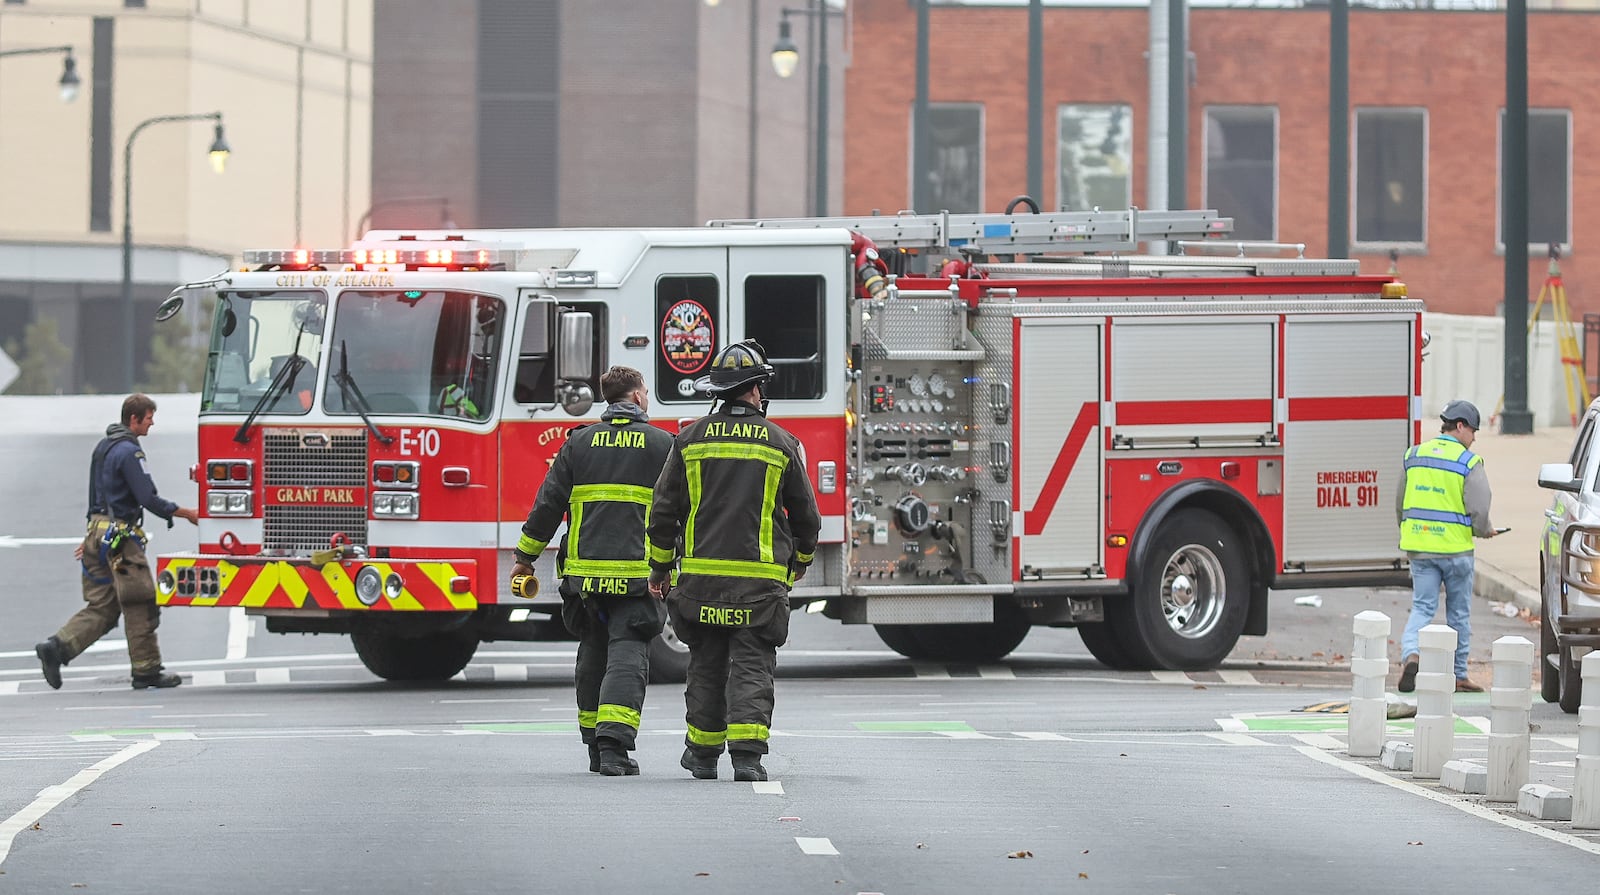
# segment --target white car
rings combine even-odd
[[[1600,400],[1594,401],[1588,409],[1577,434],[1568,462],[1541,465],[1538,485],[1556,492],[1540,541],[1542,614],[1539,654],[1543,661],[1541,695],[1546,702],[1558,702],[1566,713],[1576,713],[1582,700],[1581,659],[1590,649],[1600,647],[1600,442],[1595,433],[1600,426]]]

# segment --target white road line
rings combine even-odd
[[[75,741],[82,743],[107,742],[115,740],[115,737],[107,734],[73,734],[72,737]]]
[[[996,739],[996,737],[979,731],[967,730],[969,731],[933,731],[936,733],[947,738],[958,739]]]
[[[244,607],[236,606],[229,610],[229,623],[225,661],[237,661],[246,657],[248,637],[250,632],[251,622]]]
[[[1555,744],[1559,747],[1566,749],[1577,750],[1579,741],[1577,737],[1557,737],[1550,736],[1546,737],[1537,737],[1543,739]]]
[[[927,663],[912,663],[916,678],[921,679],[950,679],[950,674],[946,666]]]
[[[15,695],[19,693],[20,681],[0,681],[0,695]]]
[[[516,664],[493,664],[489,666],[494,681],[512,681],[523,682],[528,680],[528,671],[526,665]]]
[[[365,731],[368,735],[376,737],[389,736],[413,736],[417,735],[415,731],[399,729],[369,729]]]
[[[198,739],[196,733],[189,731],[156,731],[152,735],[155,740],[160,741],[190,741]]]
[[[126,641],[121,639],[100,640],[86,648],[85,653],[93,653],[115,651],[122,651],[126,649]],[[31,650],[0,652],[0,659],[37,659],[36,652]],[[30,673],[38,673],[38,669],[29,669]]]
[[[1218,718],[1213,720],[1223,731],[1243,733],[1249,730],[1248,725],[1242,720],[1235,718]]]
[[[40,792],[35,800],[21,811],[0,823],[0,865],[6,860],[17,833],[29,828],[56,807],[98,779],[101,775],[135,757],[157,747],[160,743],[154,739],[134,744],[74,775],[62,784],[48,787]]]
[[[255,681],[259,684],[287,684],[291,682],[289,668],[261,668],[256,670]]]
[[[1326,734],[1315,733],[1294,734],[1294,739],[1311,747],[1321,749],[1342,749],[1345,745],[1342,741]]]
[[[758,794],[767,794],[784,795],[784,790],[781,782],[775,781],[757,781],[752,783],[753,791]]]
[[[1065,741],[1070,739],[1060,734],[1051,732],[1015,732],[1015,736],[1026,739],[1031,740]]]
[[[222,686],[226,684],[226,670],[199,670],[193,672],[190,680],[186,682],[189,686],[204,687]]]
[[[237,712],[233,713],[194,713],[153,715],[152,718],[169,719],[190,719],[237,718],[267,717],[269,713],[259,712]]]
[[[1185,683],[1189,684],[1196,683],[1185,672],[1177,671],[1166,671],[1159,670],[1150,672],[1152,678],[1158,682],[1167,683]]]
[[[1536,824],[1503,814],[1493,809],[1435,792],[1406,780],[1394,777],[1363,765],[1352,762],[1320,749],[1307,746],[1294,746],[1296,750],[1317,761],[1343,769],[1351,773],[1454,808],[1469,814],[1524,832],[1531,833],[1592,854],[1600,855],[1600,843],[1592,842],[1576,836],[1545,828]]]
[[[548,696],[539,698],[484,698],[462,699],[444,699],[434,700],[439,704],[466,704],[489,703],[550,702]]]
[[[1015,679],[1015,674],[1013,670],[1006,666],[979,666],[978,673],[980,678],[999,679]]]
[[[810,855],[836,856],[840,854],[828,838],[795,837],[795,841],[803,853]]]
[[[1258,738],[1241,733],[1227,732],[1207,732],[1205,736],[1231,745],[1250,746],[1271,746],[1272,744]]]
[[[1252,672],[1244,670],[1220,669],[1218,673],[1224,683],[1243,685],[1256,685],[1260,684]]]

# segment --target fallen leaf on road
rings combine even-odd
[[[1198,690],[1205,690],[1208,688],[1202,684],[1196,683],[1193,687],[1193,689]]]
[[[707,872],[698,872],[694,874],[697,877],[708,877],[711,875]]]
[[[1407,844],[1409,846],[1420,846],[1424,844],[1421,840],[1417,841],[1408,841]]]
[[[1326,655],[1324,651],[1316,651],[1311,654],[1313,658],[1320,658]]]
[[[124,825],[123,824],[115,822],[114,821],[111,825],[115,827],[119,827]]]
[[[1014,852],[1008,854],[1007,857],[1013,859],[1021,859],[1034,857],[1031,851],[1022,850]]]
[[[915,849],[922,849],[926,848],[925,843],[919,842],[915,844]]]
[[[38,831],[42,829],[40,823],[36,822],[30,827],[31,830]]]
[[[1086,880],[1089,878],[1086,872],[1078,872],[1078,878],[1081,879]]]
[[[1086,849],[1082,851],[1082,854],[1089,854],[1091,850],[1087,849]]]

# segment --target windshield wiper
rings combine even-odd
[[[340,368],[334,379],[340,387],[342,396],[346,405],[355,409],[371,433],[382,443],[386,445],[392,443],[394,438],[383,433],[375,426],[370,416],[370,406],[348,370],[347,357],[347,342],[340,340]]]
[[[297,334],[291,355],[271,381],[268,387],[236,432],[233,440],[242,445],[248,443],[250,430],[257,418],[265,408],[291,389],[299,371],[310,362],[299,353],[298,348],[305,328],[303,323]]]

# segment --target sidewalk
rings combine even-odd
[[[1547,522],[1543,512],[1552,505],[1553,492],[1537,487],[1538,468],[1545,463],[1567,462],[1576,431],[1571,426],[1539,427],[1530,435],[1503,435],[1489,426],[1479,432],[1472,449],[1484,458],[1493,494],[1491,517],[1496,527],[1511,527],[1511,531],[1492,539],[1476,540],[1476,593],[1493,601],[1510,602],[1540,614],[1539,575],[1539,541]]]

